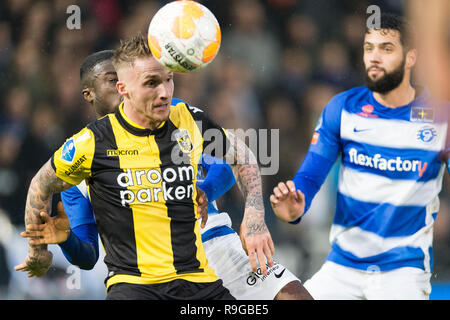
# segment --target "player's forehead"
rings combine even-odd
[[[133,66],[134,71],[137,73],[140,79],[153,78],[165,77],[168,75],[172,74],[172,72],[166,68],[155,59],[152,57],[145,57],[143,58],[139,58],[134,61]]]
[[[93,74],[95,78],[99,78],[104,77],[110,75],[116,75],[116,71],[112,63],[112,60],[108,59],[100,62],[94,66],[92,70],[92,74]]]
[[[364,44],[370,44],[377,45],[389,43],[399,46],[401,45],[400,38],[400,33],[398,30],[390,29],[371,29],[366,32],[364,40]]]

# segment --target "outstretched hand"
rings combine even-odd
[[[22,264],[15,266],[13,270],[19,271],[28,272],[27,276],[30,277],[36,276],[39,277],[43,276],[48,270],[52,263],[53,255],[50,251],[46,250],[38,250],[36,251],[30,251]]]
[[[31,245],[54,244],[62,243],[68,239],[70,231],[70,222],[64,210],[62,202],[59,202],[57,206],[57,214],[55,217],[51,217],[45,212],[41,212],[40,216],[44,224],[30,224],[26,226],[26,231],[22,232],[20,235],[25,238],[30,238],[29,242]]]
[[[305,207],[305,199],[304,195],[300,190],[296,190],[295,185],[293,181],[290,180],[285,183],[281,182],[273,189],[273,193],[270,197],[270,202],[273,209],[277,217],[283,221],[288,222],[294,221],[300,217],[304,213]]]
[[[262,274],[267,275],[267,266],[272,267],[273,265],[273,255],[275,250],[273,241],[270,233],[264,221],[264,212],[261,213],[252,208],[246,208],[244,215],[244,219],[240,228],[240,236],[243,248],[248,255],[253,272],[256,272],[258,264],[259,264]]]

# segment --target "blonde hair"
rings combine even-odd
[[[139,58],[146,57],[152,57],[152,54],[149,48],[147,40],[140,32],[139,34],[130,39],[126,40],[125,41],[121,40],[120,45],[115,51],[112,62],[116,70],[125,64],[132,65],[135,60]]]

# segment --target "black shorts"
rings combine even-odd
[[[222,280],[218,280],[214,282],[206,283],[197,283],[179,279],[170,282],[155,284],[142,284],[120,283],[115,284],[109,287],[106,298],[108,300],[236,300],[223,285]]]

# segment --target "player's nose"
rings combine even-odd
[[[170,89],[168,85],[162,84],[161,84],[158,89],[158,98],[164,101],[168,100],[170,95]]]
[[[371,63],[372,64],[380,64],[382,61],[381,55],[378,49],[376,49],[372,51],[374,52],[369,53],[369,60]]]

